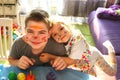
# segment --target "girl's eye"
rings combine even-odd
[[[65,27],[61,27],[60,30],[63,30],[64,28]]]
[[[52,35],[55,37],[57,34]]]

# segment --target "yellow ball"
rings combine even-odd
[[[26,75],[23,73],[19,73],[17,76],[18,80],[26,80]]]

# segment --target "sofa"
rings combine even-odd
[[[95,44],[95,45],[103,54],[104,55],[108,55],[108,51],[107,50],[103,45],[103,43],[107,40],[109,40],[112,44],[115,50],[115,52],[117,60],[117,69],[116,80],[120,80],[120,21],[119,17],[118,19],[119,15],[111,15],[112,13],[110,15],[110,12],[105,12],[106,11],[109,9],[105,8],[100,7],[94,11],[91,12],[88,18],[88,22],[92,36],[94,40]],[[103,12],[104,14],[102,14]],[[108,13],[106,14],[104,13]],[[113,11],[114,13],[114,10]],[[113,17],[110,17],[111,16]]]

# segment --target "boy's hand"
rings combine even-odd
[[[30,65],[34,65],[35,60],[29,58],[25,56],[22,56],[18,61],[18,62],[17,66],[22,69],[26,69],[30,67]]]

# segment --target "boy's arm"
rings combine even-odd
[[[16,59],[9,56],[8,59],[9,63],[14,66],[16,66],[22,69],[26,69],[30,67],[30,65],[34,65],[34,63],[35,61],[25,56],[23,56],[19,59]]]
[[[15,66],[19,65],[18,64],[18,62],[19,60],[11,57],[10,55],[8,58],[8,60],[10,64],[10,65]]]

